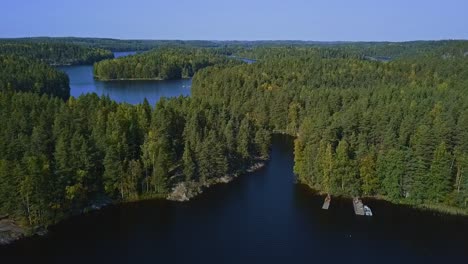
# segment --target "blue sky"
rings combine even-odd
[[[221,40],[253,40],[290,39],[328,41],[345,40],[349,41],[368,40],[385,40],[394,41],[428,39],[468,39],[468,0],[462,0],[320,0],[269,0],[233,0],[229,1],[217,0],[135,0],[129,1],[111,0],[1,0],[0,37],[58,36],[103,37],[134,39],[198,39]]]

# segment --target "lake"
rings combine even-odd
[[[296,184],[293,172],[293,140],[290,136],[273,136],[271,159],[264,168],[256,172],[242,176],[231,183],[213,187],[186,204],[163,200],[152,200],[113,206],[87,214],[70,218],[52,227],[46,236],[26,238],[11,245],[0,247],[0,257],[1,263],[225,263],[438,263],[468,263],[468,218],[417,210],[376,200],[363,200],[373,209],[374,217],[354,216],[352,200],[333,198],[329,211],[321,210],[323,198],[305,186]],[[70,76],[73,96],[88,92],[107,94],[120,102],[140,103],[146,96],[153,105],[162,96],[190,95],[190,80],[138,82],[97,82],[92,79],[92,66],[62,67]]]
[[[93,78],[93,65],[83,65],[79,66],[62,66],[57,68],[68,74],[70,81],[70,94],[75,97],[88,93],[95,93],[99,95],[109,95],[110,98],[118,102],[127,102],[133,104],[142,103],[145,97],[152,106],[162,97],[175,97],[181,95],[185,96],[190,95],[191,79],[155,81],[112,81],[108,82],[98,81]],[[135,52],[115,52],[114,55],[116,58],[135,54]]]

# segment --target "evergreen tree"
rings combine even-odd
[[[434,157],[430,168],[429,181],[428,198],[432,201],[437,202],[441,202],[445,200],[450,190],[451,176],[451,156],[448,152],[446,146],[443,141],[436,149],[434,153]]]
[[[373,155],[372,154],[368,154],[361,159],[359,171],[360,171],[360,175],[362,184],[361,190],[364,195],[373,195],[378,192],[379,187],[379,183],[378,176],[376,170],[376,163]]]

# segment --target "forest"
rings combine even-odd
[[[0,39],[0,43],[15,41],[13,42],[41,43],[64,44],[78,45],[91,48],[95,48],[108,50],[116,52],[117,51],[147,51],[159,47],[169,46],[190,47],[219,47],[223,45],[218,42],[202,40],[127,40],[107,38],[92,38],[70,37],[34,37],[30,38]]]
[[[247,51],[241,55],[257,53],[258,63],[225,69],[208,68],[199,72],[194,78],[192,90],[193,97],[220,103],[233,112],[249,115],[260,125],[267,127],[272,131],[286,133],[296,137],[295,146],[295,171],[300,181],[321,192],[346,196],[381,196],[397,202],[407,202],[417,204],[438,204],[466,208],[468,195],[468,98],[466,92],[468,85],[468,62],[464,52],[468,49],[466,41],[464,46],[457,45],[441,52],[404,57],[390,62],[369,61],[356,56],[344,56],[341,50],[298,48],[262,48]]]
[[[146,54],[96,63],[96,71],[101,75],[104,68],[120,70],[110,77],[119,78],[149,77],[166,78],[193,77],[192,96],[163,99],[152,107],[146,101],[138,105],[120,103],[92,94],[69,98],[68,77],[45,64],[24,57],[0,56],[0,120],[3,125],[0,135],[0,215],[9,215],[29,226],[48,225],[89,207],[104,197],[117,201],[129,201],[154,197],[165,197],[174,185],[181,182],[204,184],[229,174],[242,172],[258,159],[268,158],[271,133],[285,133],[295,137],[295,172],[299,181],[318,191],[343,196],[378,196],[397,202],[448,206],[466,210],[468,199],[468,74],[467,43],[451,42],[447,44],[442,42],[429,53],[412,52],[387,62],[366,59],[366,47],[359,52],[347,52],[354,47],[263,46],[251,48],[230,47],[237,56],[258,59],[251,65],[226,57],[226,49],[188,48],[159,48]],[[149,75],[139,75],[149,68]],[[174,70],[163,73],[167,67]],[[391,53],[378,53],[383,56]]]
[[[1,92],[0,97],[0,119],[4,126],[0,133],[0,215],[9,215],[18,219],[24,224],[30,226],[41,226],[54,223],[69,215],[90,207],[104,197],[117,201],[128,201],[153,197],[165,197],[173,185],[183,181],[202,185],[228,174],[243,172],[257,157],[267,157],[270,135],[266,129],[256,126],[249,117],[229,112],[220,105],[202,102],[197,99],[180,97],[176,99],[162,100],[153,109],[146,101],[141,105],[118,104],[105,97],[100,98],[93,94],[64,101],[56,97],[31,93]]]
[[[53,95],[57,96],[63,99],[68,99],[70,95],[69,78],[65,73],[59,71],[52,67],[34,60],[12,55],[0,55],[0,92],[9,92],[13,91],[30,92]]]
[[[85,47],[85,46],[66,43],[35,42],[16,42],[0,40],[0,55],[12,55],[24,57],[37,60],[50,65],[75,65],[92,64],[100,60],[114,58],[112,51],[102,49]]]
[[[231,65],[240,64],[239,60],[228,58],[226,52],[222,49],[190,48],[174,47],[161,47],[142,54],[97,62],[94,66],[94,75],[96,79],[103,80],[142,80],[155,79],[160,80],[189,78],[193,76],[195,72],[206,67],[216,65]]]

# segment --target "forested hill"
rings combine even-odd
[[[161,80],[187,78],[191,77],[199,70],[206,67],[216,65],[234,65],[242,63],[238,60],[228,58],[226,52],[222,49],[192,48],[170,47],[161,47],[145,53],[111,60],[106,60],[99,62],[94,65],[94,74],[96,79],[104,80],[141,79],[157,79]]]
[[[58,96],[63,99],[68,99],[70,95],[69,79],[67,75],[48,65],[29,59],[22,57],[7,55],[0,55],[0,92],[12,92],[16,91],[21,92],[28,92]]]
[[[197,73],[193,80],[192,91],[193,97],[222,104],[232,112],[250,116],[257,126],[266,126],[271,131],[286,132],[297,137],[295,144],[295,171],[300,181],[316,189],[327,193],[350,196],[361,195],[379,195],[395,201],[419,204],[434,204],[467,208],[468,192],[468,58],[432,56],[398,60],[386,63],[362,60],[357,58],[333,58],[326,49],[323,54],[312,51],[295,50],[290,48],[261,49],[262,60],[252,65],[243,65],[225,69],[208,68]]]
[[[92,64],[100,60],[114,58],[113,53],[108,50],[93,48],[66,43],[28,42],[12,42],[0,41],[0,54],[20,56],[37,60],[50,65],[71,65]]]

